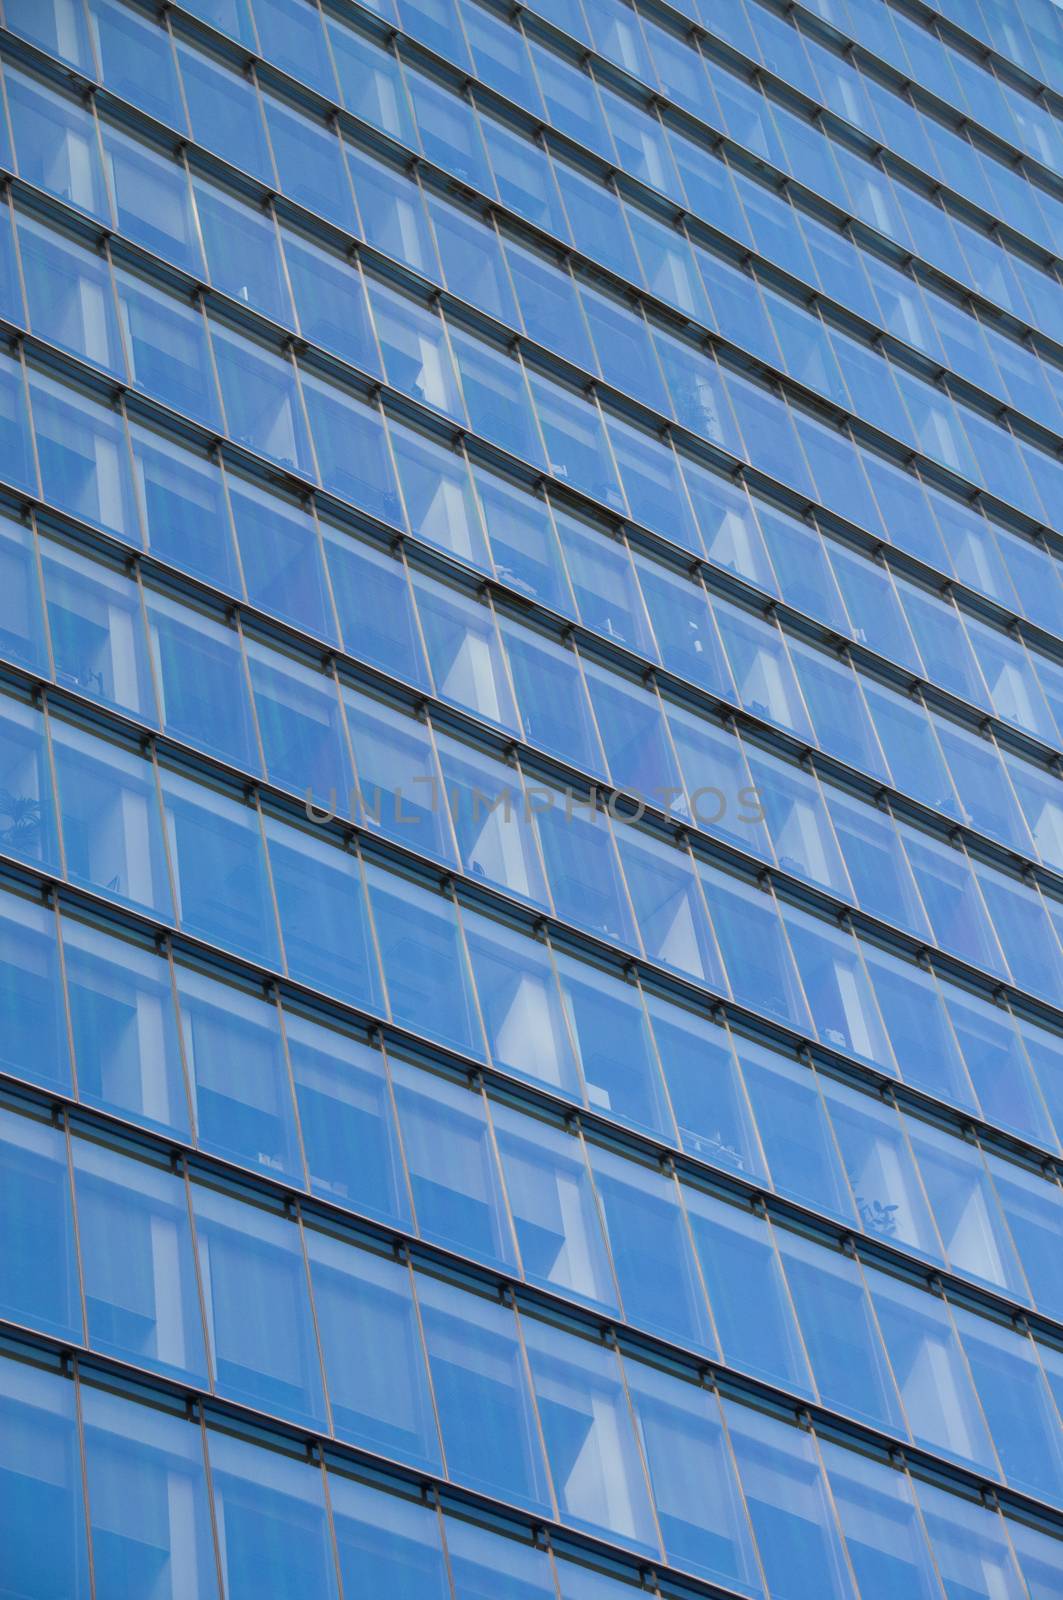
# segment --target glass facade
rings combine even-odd
[[[0,0],[0,1594],[13,1600],[621,1600],[634,1592],[674,1600],[1056,1600],[1063,1584],[1063,19],[1055,0],[529,0],[51,0]]]

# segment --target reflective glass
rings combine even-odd
[[[78,1138],[72,1141],[74,1183],[89,1342],[94,1348],[185,1382],[202,1386],[206,1381],[206,1353],[200,1312],[188,1201],[183,1181],[162,1167],[129,1159],[106,1147]]]

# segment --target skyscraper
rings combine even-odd
[[[0,0],[0,1596],[5,1600],[680,1600],[1059,1600],[1063,1568],[1063,22],[1052,0],[419,0]]]

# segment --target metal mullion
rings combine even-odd
[[[724,1349],[701,1255],[696,1242],[685,1198],[685,1187],[679,1177],[674,1160],[669,1153],[660,1160],[660,1170],[665,1180],[673,1186],[676,1197],[676,1203],[695,1276],[703,1297],[703,1303],[707,1307],[709,1328],[715,1352],[722,1353]]]
[[[181,108],[184,116],[185,127],[190,133],[194,127],[183,79],[183,70],[171,19],[169,6],[164,6],[157,14],[157,21],[168,38]],[[244,7],[245,15],[251,13],[252,7],[248,5]],[[85,0],[86,8],[91,11],[91,0]],[[97,74],[102,83],[104,76],[102,70]],[[253,17],[251,26],[255,28]],[[182,150],[181,154],[182,160],[184,155]]]
[[[72,1236],[71,1242],[75,1257],[84,1346],[89,1349],[90,1344],[84,1264],[73,1162],[68,1110],[64,1107],[58,1107],[53,1114],[52,1123],[63,1136],[66,1165]]]
[[[62,802],[50,720],[50,712],[46,688],[41,685],[33,695],[32,703],[41,716],[43,740],[52,790],[52,807],[57,839],[61,877],[68,882],[70,876],[67,863],[65,843],[65,833],[62,814]]]
[[[818,1467],[826,1499],[829,1504],[829,1513],[832,1517],[852,1593],[860,1594],[855,1567],[844,1525],[834,1493],[833,1485],[825,1463],[816,1427],[810,1418],[805,1422],[798,1412],[798,1427],[809,1436],[812,1452]]]
[[[194,1147],[198,1147],[199,1140],[198,1127],[198,1107],[192,1084],[193,1075],[189,1064],[185,1027],[185,1019],[181,1005],[171,938],[167,933],[156,940],[156,947],[159,955],[166,963],[171,998],[175,1019],[182,1080],[189,1116],[190,1139]]]
[[[590,1109],[590,1102],[578,1036],[570,1011],[570,1006],[561,981],[557,960],[557,954],[553,947],[548,925],[544,922],[529,940],[530,944],[540,946],[546,953],[546,960],[554,987],[554,995],[576,1077],[579,1109]],[[568,1102],[560,1077],[555,1090],[548,1088],[547,1092],[556,1093],[558,1099]],[[508,1071],[503,1065],[495,1069],[510,1076]],[[489,1061],[494,1059],[489,1053]]]
[[[33,403],[32,387],[29,381],[29,370],[26,358],[24,337],[20,335],[4,340],[0,334],[0,351],[7,345],[7,352],[18,367],[21,379],[22,396],[25,407],[34,477],[34,485],[30,497],[44,499],[40,457]]]
[[[981,1393],[975,1379],[966,1347],[956,1324],[954,1310],[945,1289],[941,1287],[937,1295],[944,1309],[949,1328],[963,1368],[966,1373],[972,1396],[989,1444],[998,1480],[1002,1485],[1008,1485],[1009,1479],[1004,1471],[996,1444],[996,1439],[983,1403]]]
[[[224,531],[229,547],[233,554],[237,578],[240,586],[239,600],[245,600],[249,594],[240,543],[236,530],[236,525],[228,479],[230,469],[226,466],[224,450],[218,444],[210,450],[209,457],[219,477],[224,515],[227,520],[227,525]]]
[[[539,828],[537,823],[535,807],[530,803],[527,784],[521,760],[519,749],[514,749],[512,756],[512,764],[517,774],[518,785],[524,818],[532,837],[533,847],[546,890],[549,914],[556,919],[557,915],[555,899]],[[508,817],[504,821],[508,826]]]
[[[882,811],[892,822],[899,849],[902,853],[910,887],[914,893],[926,927],[930,932],[931,938],[936,940],[936,936],[923,891],[911,862],[906,843],[907,834],[912,825],[907,818],[897,816],[892,797],[885,793],[878,802]],[[957,1048],[960,1058],[964,1063],[964,1072],[968,1079],[964,1054],[957,1037]],[[953,1032],[950,1016],[948,1027]],[[975,1104],[979,1102],[975,1093]],[[949,1009],[945,1006],[946,1015]]]
[[[545,1432],[540,1413],[540,1408],[523,1329],[522,1318],[516,1297],[511,1289],[501,1288],[499,1295],[500,1302],[509,1312],[514,1326],[529,1407],[532,1414],[543,1466],[544,1481],[548,1492],[553,1519],[561,1523],[558,1494],[554,1482],[554,1474],[547,1446]]]
[[[452,874],[447,872],[441,887],[443,898],[449,901],[453,908],[466,976],[471,994],[479,1030],[479,1039],[485,1063],[490,1059],[487,1030],[465,929],[462,904],[457,885]]]
[[[627,1407],[628,1417],[642,1472],[649,1509],[661,1557],[667,1563],[669,1558],[667,1545],[664,1536],[642,1431],[639,1425],[628,1382],[626,1364],[628,1359],[636,1359],[623,1354],[614,1328],[603,1330],[602,1341],[611,1351],[620,1376],[620,1383]]]
[[[378,1024],[369,1029],[369,1048],[378,1051],[381,1059],[387,1100],[393,1133],[398,1151],[411,1222],[411,1230],[415,1237],[422,1238],[417,1212],[413,1185],[394,1085],[387,1042],[384,1031]],[[436,1425],[442,1441],[442,1435],[437,1414]],[[433,1390],[433,1408],[436,1409]],[[427,1352],[425,1358],[427,1365]]]
[[[727,1413],[719,1387],[717,1375],[711,1367],[707,1366],[701,1380],[701,1385],[714,1401],[731,1477],[737,1493],[749,1538],[749,1545],[761,1580],[760,1587],[762,1593],[769,1594],[766,1569],[752,1515],[749,1508],[747,1492],[732,1439]]]
[[[350,731],[346,703],[335,657],[330,654],[322,662],[322,676],[332,682],[337,701],[341,736],[348,758],[352,780],[350,792],[344,797],[340,817],[353,826],[361,826],[361,819],[367,812],[362,789],[357,757]],[[307,805],[310,809],[312,791],[307,789]],[[327,808],[335,813],[337,806],[330,800]]]
[[[474,1073],[469,1075],[468,1086],[471,1091],[479,1095],[483,1109],[484,1122],[492,1152],[511,1242],[514,1250],[514,1258],[520,1279],[527,1283],[528,1277],[524,1266],[519,1236],[512,1206],[508,1191],[507,1170],[504,1163],[491,1109],[490,1099],[481,1073]]]
[[[231,627],[236,637],[244,690],[249,706],[255,742],[261,772],[271,781],[258,715],[258,711],[246,646],[242,628],[240,610],[238,606],[233,608]]]
[[[410,513],[403,478],[399,470],[397,453],[391,435],[391,422],[382,384],[374,381],[369,387],[369,392],[359,397],[368,410],[378,418],[384,449],[395,486],[399,509],[395,524],[387,524],[393,528],[397,538],[404,539],[415,527]],[[375,318],[368,294],[366,294],[366,303],[376,338]],[[319,470],[318,481],[324,482]],[[381,371],[385,370],[381,361]]]
[[[506,685],[516,717],[517,725],[517,738],[528,743],[521,704],[500,625],[490,584],[485,582],[480,592],[480,598],[491,620],[491,626],[498,648]],[[478,711],[470,714],[479,722],[481,715]]]
[[[354,858],[360,888],[364,904],[373,957],[376,963],[385,1018],[389,1021],[393,1021],[393,1010],[375,917],[365,861],[357,833],[351,832],[345,836],[343,850]],[[280,920],[278,911],[278,925]]]
[[[391,542],[389,553],[401,568],[404,576],[412,616],[429,687],[429,694],[434,698],[439,699],[435,673],[427,641],[427,637],[421,616],[416,587],[412,579],[411,568],[406,551],[406,535],[397,532]],[[353,660],[360,660],[348,648],[347,652]]]
[[[20,230],[18,224],[18,213],[10,179],[2,179],[0,183],[0,200],[6,203],[13,256],[20,300],[21,325],[30,332],[29,299],[28,288],[22,251]],[[0,118],[3,112],[3,105],[0,101]],[[0,76],[0,92],[3,87],[3,80]],[[3,126],[0,121],[0,132]]]
[[[881,1087],[879,1093],[880,1099],[896,1116],[902,1142],[908,1156],[926,1214],[941,1252],[940,1258],[948,1270],[957,1272],[951,1263],[935,1210],[931,1202],[921,1164],[916,1152],[910,1131],[907,1110],[899,1104],[893,1082],[888,1082]],[[864,1227],[857,1207],[860,1230],[869,1239],[873,1237],[870,1231]],[[908,1250],[915,1255],[923,1254],[917,1246],[907,1245]],[[951,1134],[959,1142],[963,1142],[962,1137],[957,1131]],[[826,1111],[830,1119],[829,1105]]]
[[[346,1600],[341,1559],[329,1483],[329,1476],[326,1466],[324,1453],[318,1441],[307,1441],[308,1465],[317,1467],[320,1475],[323,1501],[336,1580],[336,1593],[340,1600]],[[328,1396],[326,1387],[325,1400],[328,1407]],[[314,1312],[315,1326],[316,1332],[316,1312]]]
[[[189,1420],[199,1431],[204,1475],[204,1482],[208,1503],[218,1600],[224,1600],[227,1594],[223,1569],[221,1539],[213,1482],[213,1471],[208,1443],[208,1431],[206,1426],[204,1408],[200,1399],[190,1397],[187,1405]],[[212,1600],[207,1595],[203,1600]]]
[[[437,1485],[424,1486],[422,1498],[428,1501],[436,1522],[436,1530],[443,1561],[448,1600],[461,1600],[456,1591],[452,1560],[446,1531],[448,1520],[443,1511],[441,1496]],[[431,1380],[429,1376],[429,1387],[434,1399]],[[419,1320],[419,1307],[415,1307],[415,1312]]]
[[[277,1016],[278,1026],[287,1079],[294,1115],[294,1124],[304,1182],[303,1186],[309,1195],[311,1191],[309,1164],[306,1154],[301,1122],[299,1104],[289,1046],[283,1005],[277,984],[266,985],[266,1001],[274,1007]]]
[[[48,592],[45,580],[37,509],[32,507],[23,524],[28,530],[33,552],[33,566],[37,579],[48,676],[52,683],[57,683],[57,675],[48,600]]]
[[[325,1423],[327,1435],[333,1439],[336,1435],[329,1390],[329,1384],[315,1299],[308,1251],[306,1243],[303,1217],[300,1199],[297,1195],[285,1208],[287,1215],[297,1229],[306,1288],[313,1328],[325,1409]],[[287,1057],[286,1040],[284,1046]]]
[[[95,1600],[96,1592],[95,1567],[85,1434],[80,1388],[80,1370],[77,1352],[70,1357],[70,1377],[73,1389],[75,1429],[79,1461],[78,1465],[81,1487],[89,1595]],[[54,1535],[59,1538],[59,1529],[55,1528]],[[64,1376],[66,1364],[64,1360]]]
[[[179,1173],[184,1183],[193,1259],[207,1368],[207,1384],[209,1395],[214,1396],[217,1391],[216,1367],[217,1359],[212,1315],[208,1315],[208,1304],[213,1305],[213,1293],[204,1280],[204,1276],[187,1155],[184,1151],[175,1154],[174,1165],[175,1173]]]
[[[266,115],[263,93],[258,80],[257,62],[251,61],[244,69],[243,76],[253,89],[261,128],[264,134],[275,192],[283,192],[268,119]]]

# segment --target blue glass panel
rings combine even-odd
[[[177,739],[196,745],[244,770],[257,773],[262,770],[240,637],[232,627],[151,593],[147,612],[164,728]]]
[[[229,497],[239,547],[240,563],[251,603],[318,637],[335,640],[336,631],[319,532],[311,514],[276,495],[266,493],[251,482],[229,476]]]
[[[185,125],[171,38],[168,29],[111,0],[92,0],[89,8],[94,38],[105,84],[115,95],[140,107],[161,122],[184,132]]]
[[[42,82],[7,65],[5,69],[6,93],[20,175],[28,182],[105,222],[110,219],[93,115],[88,108],[45,87]]]
[[[278,1413],[314,1429],[324,1424],[324,1396],[300,1231],[295,1224],[260,1208],[196,1185],[192,1190],[201,1277],[213,1370],[220,1391],[247,1404]]]
[[[119,226],[122,233],[166,260],[195,274],[202,272],[202,255],[188,174],[182,160],[168,149],[156,150],[110,122],[103,122],[101,128],[105,160]]]
[[[570,1100],[583,1099],[575,1050],[550,954],[543,944],[467,910],[463,918],[480,1005],[492,1057],[501,1068],[545,1085]]]
[[[66,918],[63,929],[64,959],[80,1099],[182,1137],[188,1137],[191,1126],[169,964],[156,953],[106,934],[88,924]]]
[[[132,382],[163,403],[210,426],[219,427],[220,417],[209,352],[205,319],[201,311],[175,296],[166,296],[160,289],[122,268],[116,268],[115,278]]]
[[[357,219],[341,143],[334,129],[313,120],[304,112],[298,114],[268,94],[263,101],[282,190],[297,202],[348,232],[357,232]]]
[[[384,1057],[358,1041],[293,1011],[285,1012],[285,1030],[311,1187],[321,1197],[402,1227],[409,1226],[410,1210]]]
[[[797,1064],[742,1038],[737,1043],[743,1071],[776,1189],[839,1218],[851,1221],[853,1209],[841,1161],[816,1076],[808,1067]]]
[[[454,904],[449,898],[372,867],[368,869],[372,906],[392,1014],[397,1023],[423,1032],[466,1053],[482,1056],[483,1046],[470,975]]]
[[[654,1555],[658,1548],[643,1464],[638,1452],[617,1355],[613,1351],[525,1316],[522,1325],[547,1450],[562,1519],[577,1527],[620,1539],[626,1546]]]
[[[0,900],[0,1060],[7,1071],[34,1082],[56,1087],[69,1094],[71,1078],[68,1036],[54,911],[6,893]]]
[[[578,962],[558,951],[556,957],[563,998],[584,1080],[587,1102],[607,1116],[669,1139],[672,1125],[645,1003],[636,988],[586,962]]]
[[[177,47],[182,79],[194,137],[235,165],[259,178],[268,185],[273,183],[273,168],[257,89],[250,79],[242,77],[205,54],[191,48],[182,40]]]
[[[318,1331],[320,1335],[333,1424],[340,1437],[371,1450],[438,1473],[441,1466],[438,1436],[432,1407],[426,1360],[413,1299],[410,1269],[358,1249],[338,1237],[308,1229],[306,1239]],[[360,1355],[351,1361],[352,1340]]]
[[[309,1594],[324,1600],[337,1600],[339,1592],[331,1528],[325,1502],[323,1474],[319,1465],[309,1463],[304,1456],[265,1450],[238,1438],[212,1431],[207,1439],[216,1524],[226,1600],[254,1600],[268,1591],[272,1600],[304,1600]]]
[[[54,1337],[80,1343],[83,1336],[74,1223],[65,1135],[54,1125],[4,1111],[0,1116],[0,1208],[8,1240],[0,1266],[0,1303],[5,1317],[15,1323],[27,1325]]]
[[[206,1384],[206,1356],[197,1289],[192,1236],[184,1181],[166,1168],[129,1159],[106,1147],[77,1138],[72,1141],[74,1181],[89,1342],[96,1349],[198,1386]]]
[[[403,681],[427,688],[429,677],[408,576],[401,558],[390,556],[326,524],[323,528],[328,571],[344,640],[350,653],[368,661]]]
[[[278,944],[259,818],[253,808],[189,782],[171,771],[163,771],[161,780],[180,922],[186,930],[273,966],[278,963]]]
[[[308,477],[316,476],[294,366],[289,357],[264,344],[238,335],[216,321],[211,324],[212,341],[229,432],[236,442]]]
[[[325,487],[393,526],[401,524],[400,503],[379,410],[353,394],[304,373],[302,386],[321,479]]]
[[[59,683],[132,714],[140,720],[156,725],[157,717],[140,593],[129,577],[52,539],[41,545],[41,561],[56,678]]]
[[[771,1594],[782,1600],[849,1600],[855,1593],[829,1493],[810,1434],[751,1409],[724,1401],[724,1409],[755,1536]]]
[[[687,1347],[715,1353],[716,1342],[711,1331],[705,1297],[676,1180],[647,1169],[591,1143],[589,1153],[617,1275],[626,1319]]]
[[[345,1595],[362,1593],[394,1596],[396,1600],[449,1600],[450,1591],[437,1514],[418,1503],[374,1490],[333,1470],[329,1475],[329,1494],[342,1581]]]
[[[692,1186],[684,1186],[684,1195],[725,1361],[740,1369],[808,1396],[814,1392],[782,1266],[769,1224],[746,1211],[726,1204]]]
[[[47,227],[25,214],[19,216],[18,232],[30,327],[50,342],[117,376],[124,373],[110,272],[105,259],[84,249],[70,236],[56,228]]]
[[[728,1034],[707,1019],[652,997],[648,1002],[655,1039],[684,1148],[701,1160],[752,1176],[764,1177],[765,1167],[746,1090]]]
[[[85,1527],[84,1495],[73,1384],[25,1363],[4,1361],[0,1370],[0,1537],[4,1551],[4,1581],[13,1594],[54,1600],[88,1600],[91,1590]]]
[[[166,921],[173,919],[169,872],[152,763],[121,748],[91,737],[80,730],[57,721],[52,724],[54,754],[67,875],[74,881],[131,905],[155,912]]]
[[[271,818],[267,822],[269,855],[288,970],[292,977],[352,1002],[377,1010],[381,1009],[381,984],[369,924],[368,911],[359,861],[336,840],[313,836],[308,826],[298,829],[280,824]]]
[[[797,1234],[779,1230],[777,1238],[804,1341],[820,1393],[826,1402],[892,1432],[905,1432],[899,1401],[859,1265],[850,1257],[814,1244]]]
[[[863,1600],[889,1600],[899,1592],[923,1600],[933,1600],[940,1592],[934,1564],[914,1501],[912,1485],[904,1475],[885,1463],[863,1457],[825,1440],[822,1449],[834,1499]]]
[[[452,1249],[512,1270],[516,1258],[486,1104],[480,1092],[393,1059],[391,1067],[399,1120],[421,1236]]]
[[[54,796],[48,760],[44,721],[39,711],[13,698],[3,697],[0,701],[0,849],[14,857],[58,872],[60,861]]]
[[[267,772],[273,782],[291,791],[318,808],[346,808],[353,776],[335,678],[249,640],[247,644],[247,657]]]
[[[195,184],[196,205],[212,281],[223,292],[263,313],[273,320],[292,325],[291,301],[285,284],[276,226],[271,216],[254,211],[218,187],[198,180]]]
[[[137,1588],[157,1595],[160,1600],[216,1600],[218,1593],[212,1524],[204,1466],[202,1437],[198,1424],[83,1384],[80,1391],[95,1589],[98,1600],[115,1600]]]
[[[449,1472],[452,1479],[542,1513],[550,1514],[550,1494],[536,1417],[513,1311],[493,1301],[463,1292],[443,1282],[422,1275],[417,1277],[417,1290]]]
[[[378,374],[381,366],[369,316],[363,279],[356,264],[287,228],[283,233],[284,253],[301,332],[310,341],[336,353],[364,371]]]
[[[529,1281],[614,1311],[618,1308],[616,1288],[602,1229],[602,1223],[581,1138],[572,1130],[522,1114],[501,1103],[492,1105],[492,1115],[524,1272]]]
[[[298,77],[329,97],[333,94],[335,81],[331,67],[320,13],[316,9],[303,7],[294,0],[254,0],[253,11],[259,37],[264,54],[272,61],[297,63]]]
[[[182,965],[174,967],[185,1054],[200,1146],[227,1159],[284,1176],[302,1187],[303,1171],[292,1103],[292,1094],[276,1005],[242,989],[222,983]]]
[[[0,515],[0,652],[11,661],[47,675],[44,617],[39,578],[36,566],[36,542],[30,527]]]

